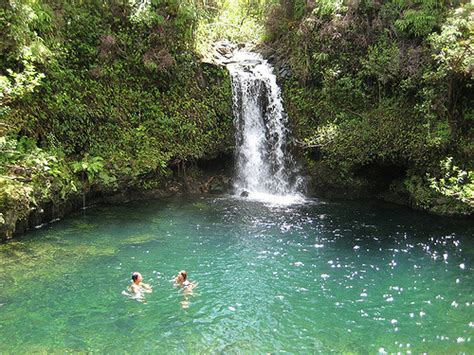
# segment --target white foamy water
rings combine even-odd
[[[271,65],[258,54],[249,52],[236,52],[232,58],[232,62],[228,66],[232,79],[233,106],[236,129],[236,180],[234,186],[236,194],[240,195],[245,190],[248,194],[248,198],[273,204],[289,204],[300,203],[304,201],[304,197],[299,191],[303,181],[297,172],[295,163],[288,149],[288,118],[283,108],[280,91]]]

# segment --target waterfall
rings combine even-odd
[[[250,52],[239,51],[234,53],[230,61],[227,65],[232,78],[233,110],[236,129],[236,177],[234,185],[235,191],[239,195],[245,191],[249,198],[279,203],[292,203],[302,201],[302,196],[298,191],[302,181],[297,172],[296,165],[288,149],[288,118],[283,108],[280,90],[277,84],[273,69],[260,55]]]

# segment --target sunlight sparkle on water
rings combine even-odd
[[[473,276],[471,272],[474,227],[466,221],[454,221],[426,215],[396,207],[363,203],[310,201],[306,203],[278,206],[245,198],[223,196],[218,198],[176,199],[140,202],[111,207],[96,207],[33,232],[21,239],[0,246],[0,324],[2,336],[10,341],[0,344],[0,353],[57,353],[80,352],[118,353],[129,352],[168,353],[212,353],[216,352],[257,353],[281,352],[300,353],[371,353],[384,352],[473,353],[474,319],[472,294]],[[141,271],[145,281],[153,286],[153,293],[144,295],[142,304],[121,294],[129,284],[131,271]],[[186,269],[190,280],[200,283],[195,293],[187,299],[173,285],[173,278],[180,269]],[[132,332],[136,341],[131,343],[128,336]],[[447,264],[442,254],[450,255]]]

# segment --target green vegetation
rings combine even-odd
[[[308,1],[284,0],[116,0],[112,1],[6,0],[0,4],[0,233],[11,233],[13,226],[45,203],[59,204],[88,192],[109,193],[126,189],[162,188],[171,175],[171,165],[183,167],[190,161],[212,158],[231,151],[233,143],[230,80],[226,69],[200,62],[213,42],[225,39],[237,42],[263,42],[260,47],[274,54],[278,71],[282,68],[285,99],[298,145],[304,153],[306,166],[318,185],[361,191],[371,183],[371,170],[393,169],[404,172],[403,176],[381,176],[392,183],[388,190],[407,194],[413,205],[440,213],[469,214],[473,209],[473,107],[472,102],[473,42],[473,6],[467,2],[426,0],[356,1],[330,0]]]
[[[233,136],[230,79],[225,69],[200,63],[195,51],[195,31],[204,11],[196,12],[196,3],[189,1],[101,1],[11,0],[0,4],[0,101],[0,161],[0,210],[2,217],[0,229],[11,229],[17,219],[25,219],[29,212],[42,204],[93,190],[105,192],[162,186],[161,181],[171,174],[170,163],[213,157],[231,149]]]
[[[380,1],[366,0],[354,2],[325,0],[306,2],[284,0],[270,12],[267,22],[268,40],[267,48],[277,59],[277,66],[290,73],[284,81],[284,95],[298,144],[305,152],[308,170],[318,188],[332,186],[358,195],[374,182],[374,172],[391,185],[387,190],[405,193],[413,206],[445,214],[472,214],[474,207],[474,174],[472,77],[474,65],[473,32],[474,28],[473,5],[463,1],[403,0]]]
[[[211,1],[204,8],[205,11],[201,11],[202,15],[200,19],[196,33],[196,49],[200,54],[205,56],[213,44],[218,41],[225,40],[235,42],[250,43],[257,44],[266,38],[265,25],[264,27],[266,16],[276,1],[274,0],[217,0]]]

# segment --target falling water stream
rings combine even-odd
[[[297,171],[295,162],[288,148],[288,118],[283,107],[280,90],[277,84],[276,77],[270,64],[258,54],[250,52],[241,51],[234,53],[231,63],[227,65],[232,77],[233,106],[236,129],[236,178],[235,187],[236,193],[240,194],[245,191],[250,199],[260,200],[277,203],[293,203],[302,201],[302,196],[299,192],[302,180]]]
[[[221,197],[183,197],[127,203],[114,206],[96,206],[0,246],[0,354],[35,353],[269,353],[285,352],[302,354],[323,353],[474,353],[474,224],[470,221],[435,217],[401,207],[374,201],[332,202],[303,198],[300,194],[301,179],[288,149],[287,119],[271,67],[257,54],[238,52],[229,66],[232,78],[237,139],[237,173],[235,187],[237,194],[248,192],[247,198]],[[155,290],[140,302],[123,294],[133,271],[140,271]],[[189,297],[173,285],[173,277],[184,267],[190,279],[200,284]]]

